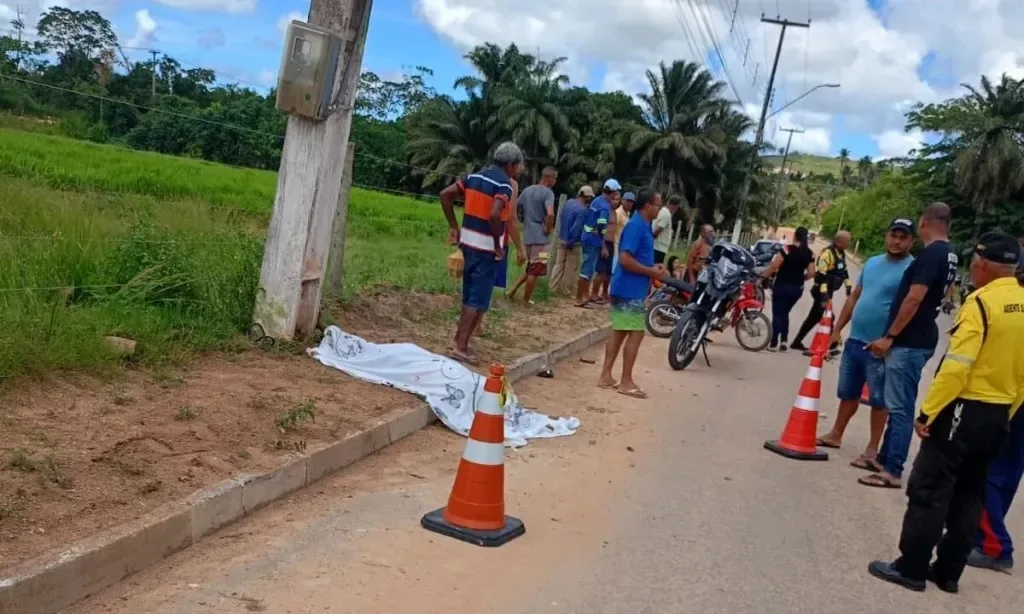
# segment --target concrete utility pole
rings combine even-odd
[[[735,243],[739,242],[744,220],[747,214],[747,199],[756,160],[760,153],[760,149],[764,139],[764,132],[766,120],[771,102],[775,78],[787,27],[795,27],[810,28],[810,22],[795,22],[778,18],[774,19],[766,18],[762,13],[761,22],[768,23],[781,26],[778,44],[767,86],[753,146],[754,148],[748,169],[740,195],[740,209],[734,227],[731,240]]]
[[[328,30],[340,38],[342,43],[331,99],[335,110],[322,122],[294,115],[289,115],[273,212],[268,231],[253,318],[267,336],[282,340],[306,336],[314,331],[318,319],[328,253],[346,158],[353,110],[366,36],[373,0],[312,0],[308,20],[311,25]]]
[[[801,134],[805,132],[803,129],[788,128],[782,128],[781,130],[789,133],[780,171],[776,194],[775,203],[772,213],[772,223],[778,225],[781,214],[783,201],[782,193],[784,180],[788,177],[786,171],[786,164],[788,160],[793,134]]]
[[[349,142],[347,146],[341,186],[333,226],[332,241],[329,254],[330,262],[328,269],[330,276],[330,285],[331,291],[335,296],[340,297],[342,288],[344,252],[347,229],[347,223],[351,189],[353,181],[354,143]]]
[[[157,59],[158,50],[149,50],[152,55],[152,62],[151,85],[151,94],[154,98],[156,94]]]

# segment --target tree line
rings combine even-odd
[[[368,71],[361,76],[352,133],[356,145],[355,180],[363,185],[432,195],[458,176],[486,164],[493,149],[503,140],[516,141],[527,155],[527,181],[533,181],[545,165],[560,169],[560,192],[573,192],[579,185],[613,176],[629,187],[651,186],[681,197],[689,211],[700,221],[729,223],[739,211],[742,181],[751,165],[755,170],[749,200],[754,218],[767,216],[773,186],[751,144],[739,138],[753,125],[726,95],[727,86],[697,64],[678,60],[646,72],[647,91],[635,98],[621,92],[594,92],[572,83],[561,71],[565,58],[545,61],[516,48],[484,44],[465,55],[476,71],[455,81],[453,95],[439,94],[430,84],[433,73],[421,66],[391,81]],[[41,14],[34,36],[17,20],[11,33],[0,37],[0,110],[25,115],[60,118],[61,130],[72,137],[256,168],[276,169],[279,164],[286,117],[275,109],[275,91],[262,93],[253,88],[218,84],[214,70],[185,66],[165,53],[146,61],[130,61],[108,20],[98,12],[54,7]]]

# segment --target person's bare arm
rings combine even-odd
[[[552,192],[549,199],[545,203],[546,210],[545,227],[545,234],[550,235],[555,226],[554,194]]]
[[[461,181],[458,181],[448,186],[440,193],[439,198],[444,215],[450,227],[449,236],[450,243],[458,243],[459,227],[457,218],[454,211],[455,199],[463,194],[463,189]]]
[[[873,341],[865,347],[877,356],[883,356],[892,345],[893,338],[899,335],[914,317],[927,293],[928,286],[921,284],[912,284],[907,295],[902,302],[895,318],[883,338]]]
[[[783,257],[780,252],[774,256],[767,267],[761,274],[762,277],[769,278],[778,271],[784,261]]]
[[[813,279],[816,271],[815,263],[813,260],[808,263],[804,277],[805,281]]]
[[[854,309],[862,293],[862,287],[859,283],[854,288],[848,300],[846,300],[836,322],[833,332],[833,340],[839,340],[841,332],[851,320]]]

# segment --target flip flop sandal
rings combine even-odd
[[[449,357],[456,361],[464,364],[470,366],[479,366],[479,361],[474,357],[469,355],[465,355],[454,351],[449,353]]]
[[[627,390],[619,389],[617,393],[634,398],[641,399],[645,399],[649,397],[646,392],[639,388],[633,388],[635,389]]]
[[[554,372],[550,369],[543,369],[536,374],[538,377],[550,379],[554,377]]]
[[[880,466],[870,460],[863,457],[860,457],[850,462],[850,466],[855,468],[874,473],[876,473],[881,470]]]
[[[840,449],[841,447],[840,445],[836,445],[823,439],[819,438],[815,440],[815,446],[832,449]]]
[[[609,390],[618,389],[619,383],[615,382],[609,385],[607,384],[598,384],[598,388],[600,389]]]
[[[859,484],[873,488],[888,489],[901,489],[903,485],[894,483],[887,478],[882,476],[879,474],[873,474],[860,478],[857,480]]]

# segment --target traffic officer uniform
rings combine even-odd
[[[852,284],[847,266],[845,250],[841,250],[832,244],[823,250],[817,259],[813,286],[810,292],[814,301],[790,348],[798,350],[806,349],[803,345],[803,340],[812,329],[819,324],[825,312],[825,305],[832,299],[834,292],[842,286],[846,288],[847,297],[851,294]]]
[[[1013,542],[1004,522],[1024,474],[1024,413],[1018,405],[1010,425],[1008,441],[1001,454],[990,466],[985,492],[984,507],[980,528],[976,537],[975,546],[968,559],[969,566],[1009,572],[1013,567]],[[1018,282],[1024,286],[1024,247],[1022,247],[1016,274]]]
[[[956,592],[980,522],[988,468],[1006,440],[1009,419],[1024,400],[1024,291],[1013,277],[997,278],[971,294],[959,310],[947,350],[916,420],[928,427],[928,435],[923,440],[907,485],[908,503],[899,544],[901,555],[893,564],[877,561],[869,565],[870,574],[915,590],[924,590],[926,578],[935,582],[943,591]],[[1015,264],[1018,253],[1015,239],[1001,231],[984,234],[973,252],[983,259],[1002,264]],[[935,565],[928,566],[937,545]]]

